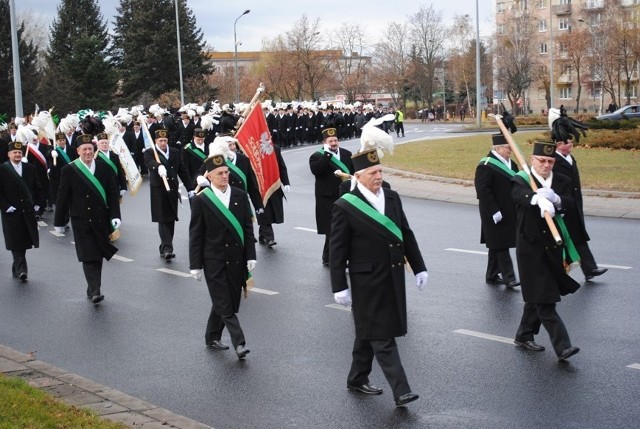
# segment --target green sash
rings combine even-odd
[[[69,164],[74,167],[75,167],[77,172],[83,177],[87,179],[89,184],[94,186],[90,186],[96,193],[100,195],[106,208],[109,208],[106,196],[106,193],[102,185],[95,177],[84,163],[79,158]]]
[[[203,161],[207,158],[203,151],[196,147],[192,146],[191,142],[185,146],[186,150],[193,154],[201,160]]]
[[[69,164],[71,161],[69,157],[63,149],[58,146],[55,147],[56,151],[63,157],[67,164]]]
[[[237,234],[236,238],[243,247],[244,245],[244,232],[242,227],[235,216],[222,202],[215,194],[211,188],[207,187],[200,193],[205,196],[208,201],[210,201],[217,210],[213,212],[222,220],[226,220],[232,227],[231,231]]]
[[[485,157],[480,160],[479,164],[484,165],[490,164],[490,167],[500,172],[505,174],[508,178],[512,178],[516,173],[505,164],[497,159],[490,157]]]
[[[116,175],[118,174],[118,170],[115,164],[111,161],[109,157],[105,155],[102,151],[98,151],[98,155],[100,158],[102,160],[110,166]]]
[[[27,186],[27,185],[23,177],[20,176],[12,165],[10,161],[6,162],[2,164],[2,168],[3,167],[10,172],[10,173],[14,178],[21,189],[28,199],[29,206],[34,206],[31,193]]]
[[[378,223],[395,236],[398,240],[403,241],[403,234],[399,227],[389,218],[386,215],[382,214],[358,197],[350,193],[346,193],[341,198],[350,204],[371,219]]]
[[[559,231],[562,236],[563,242],[563,259],[571,263],[579,261],[580,257],[571,238],[565,223],[562,216],[554,216],[553,219],[558,227]],[[530,182],[529,175],[525,171],[521,171],[515,174],[524,180],[525,180],[526,184],[530,186]]]
[[[347,174],[351,174],[347,166],[343,163],[336,157],[332,155],[331,158],[331,162],[337,166],[342,171]],[[323,150],[325,149],[321,149],[317,151],[323,155],[327,152]]]
[[[243,189],[246,193],[247,191],[247,178],[246,176],[239,167],[237,167],[234,163],[227,159],[226,164],[231,171],[232,171],[239,177],[243,184]]]

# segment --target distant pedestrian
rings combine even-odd
[[[402,108],[398,108],[395,112],[395,129],[397,137],[400,137],[400,133],[402,133],[402,137],[405,137],[404,130],[404,124],[403,126],[404,118],[404,114],[401,109]]]

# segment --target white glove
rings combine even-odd
[[[334,293],[334,299],[337,304],[345,306],[351,306],[352,304],[351,294],[349,289],[345,289],[345,290],[338,292]]]
[[[120,196],[122,197],[127,191],[125,190],[120,190]]]
[[[53,149],[55,150],[50,151],[52,152],[50,153],[52,158],[56,158],[58,157],[58,153],[57,150]]]
[[[416,286],[419,291],[422,291],[425,286],[426,286],[428,278],[428,274],[426,270],[422,272],[416,274]]]
[[[536,194],[549,200],[552,204],[556,205],[560,204],[560,197],[555,193],[553,189],[541,187],[536,192]]]
[[[164,165],[160,165],[159,167],[158,165],[157,171],[160,177],[166,177],[167,173],[167,171]]]
[[[204,176],[200,175],[196,178],[197,185],[203,188],[210,186],[210,182]]]
[[[193,269],[189,271],[191,272],[190,273],[193,278],[198,281],[201,281],[202,277],[203,270],[201,269]]]
[[[254,270],[256,266],[257,262],[256,260],[248,260],[247,263],[247,270],[250,272]]]
[[[28,163],[28,159],[26,156],[22,158],[21,161],[24,163]]]
[[[493,220],[495,224],[498,224],[503,218],[501,211],[499,211],[493,214]]]
[[[547,199],[545,197],[539,196],[537,200],[537,205],[538,205],[540,209],[541,217],[545,217],[544,216],[545,211],[549,213],[552,218],[555,214],[555,209],[553,204]]]
[[[38,212],[40,208],[40,206],[38,205],[34,205],[34,207],[33,207],[35,212]]]
[[[256,210],[256,215],[260,215],[264,213],[264,209],[262,208],[260,208]]]
[[[10,206],[6,211],[6,213],[12,213],[16,211],[16,208],[14,206]]]
[[[56,232],[62,234],[66,233],[65,232],[65,227],[54,226],[55,233]]]
[[[191,199],[196,195],[195,192],[196,191],[188,191],[188,198]]]
[[[283,190],[285,193],[289,193],[290,191],[290,185],[285,185],[283,186]]]
[[[111,218],[111,223],[114,229],[118,229],[121,225],[121,219],[117,218],[113,218],[112,220]]]

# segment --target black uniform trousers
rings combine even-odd
[[[325,233],[325,240],[323,248],[322,256],[322,260],[323,264],[328,265],[329,263],[329,249],[331,237],[331,233],[329,232],[328,231],[326,235]]]
[[[82,265],[86,281],[87,281],[87,297],[91,298],[92,297],[101,295],[101,275],[103,260],[101,259],[97,261],[83,261]]]
[[[521,322],[516,335],[515,340],[519,342],[533,341],[535,336],[539,333],[541,323],[549,334],[552,344],[558,357],[564,349],[571,347],[571,342],[566,328],[562,320],[556,311],[556,303],[525,303]]]
[[[158,230],[161,243],[159,247],[159,251],[162,256],[166,253],[173,254],[173,241],[175,226],[175,221],[169,222],[158,222]]]
[[[585,275],[589,275],[590,272],[598,268],[593,255],[589,247],[587,242],[582,242],[580,243],[574,242],[574,245],[580,257],[580,265],[582,270]]]
[[[262,224],[264,225],[259,225],[259,239],[260,243],[267,243],[271,240],[275,240],[274,230],[272,224]]]
[[[28,270],[26,258],[26,250],[20,250],[16,251],[11,251],[13,259],[12,269],[12,273],[13,277],[18,277],[22,273],[28,274]]]
[[[506,282],[515,281],[515,275],[509,249],[488,249],[488,259],[486,275],[486,282],[492,282],[497,280],[500,273],[502,274],[502,280]]]
[[[394,399],[411,391],[405,372],[400,359],[395,338],[376,340],[364,340],[355,338],[352,354],[352,363],[347,382],[350,385],[358,386],[369,383],[368,376],[372,369],[373,358],[375,357],[387,380],[392,389]]]

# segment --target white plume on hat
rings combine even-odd
[[[39,112],[36,116],[32,118],[31,124],[37,128],[39,135],[42,135],[51,140],[55,140],[55,126],[53,120],[49,111],[44,110]]]
[[[360,139],[361,145],[359,152],[361,152],[372,149],[377,149],[378,157],[382,159],[385,151],[392,155],[393,153],[394,146],[392,137],[384,131],[376,126],[379,119],[384,119],[384,117],[377,119],[373,119],[363,126]]]
[[[78,128],[79,120],[78,114],[67,114],[67,116],[61,119],[57,129],[61,132],[65,133],[68,131],[74,131]]]
[[[214,118],[213,114],[209,113],[207,113],[201,117],[200,125],[203,130],[209,130],[213,129],[213,125],[219,123],[219,121]]]
[[[229,142],[238,142],[235,138],[228,136],[220,136],[215,138],[213,142],[209,146],[209,156],[222,155],[226,158],[231,155],[231,151],[229,148]]]
[[[104,127],[105,127],[104,132],[110,137],[119,132],[119,131],[117,123],[119,122],[117,117],[115,117],[109,112],[106,117],[102,120]]]
[[[36,137],[37,139],[37,128],[31,125],[27,124],[19,124],[16,133],[16,141],[22,142],[23,144],[32,143],[33,138]]]
[[[550,130],[553,130],[553,124],[557,119],[561,117],[561,113],[560,109],[556,108],[551,108],[549,109],[548,120],[548,125]]]

